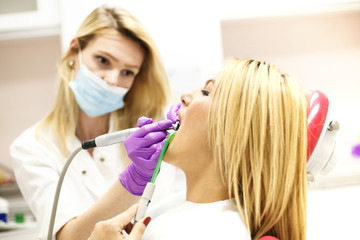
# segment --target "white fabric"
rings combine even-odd
[[[251,240],[250,235],[242,220],[233,200],[228,200],[209,203],[196,203],[185,201],[183,193],[179,193],[162,200],[150,207],[147,215],[151,216],[152,218],[143,235],[142,240],[184,240],[213,239],[215,240],[224,239]]]
[[[10,152],[16,179],[20,189],[25,199],[36,218],[40,226],[40,239],[46,239],[53,200],[58,178],[61,172],[63,164],[66,160],[60,152],[58,140],[54,132],[50,131],[44,136],[46,140],[46,146],[38,141],[35,136],[35,127],[33,126],[20,135],[13,143],[10,148]],[[82,151],[75,157],[68,170],[61,190],[54,230],[54,234],[67,222],[85,211],[102,196],[107,189],[118,179],[118,175],[126,166],[125,161],[121,159],[121,152],[119,144],[106,147],[95,148],[93,152],[93,157],[86,151]],[[182,172],[175,168],[167,164],[163,164],[157,181],[162,190],[155,193],[154,199],[161,199],[161,197],[179,189],[184,189],[185,183],[185,178]],[[75,150],[81,144],[75,135],[68,136],[67,143],[69,151]],[[166,179],[166,184],[163,184],[161,179]],[[181,180],[175,180],[178,176]]]

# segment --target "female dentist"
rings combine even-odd
[[[146,183],[151,176],[165,137],[165,130],[169,128],[174,121],[168,120],[152,123],[152,119],[157,120],[161,119],[163,111],[168,99],[169,85],[166,73],[153,40],[142,24],[124,9],[101,6],[90,13],[83,22],[59,66],[60,85],[54,107],[46,117],[28,129],[17,138],[10,147],[10,151],[16,179],[20,189],[27,203],[34,214],[40,227],[40,239],[46,238],[54,194],[60,173],[68,155],[84,141],[106,133],[136,126],[137,119],[144,114],[151,118],[138,122],[138,126],[147,125],[141,132],[141,137],[150,137],[145,145],[134,147],[143,148],[143,158],[133,160],[130,164],[122,145],[117,145],[80,152],[69,168],[62,187],[53,235],[58,239],[88,239],[95,223],[103,219],[108,219],[125,210],[138,200],[138,196],[142,194]],[[174,115],[177,109],[172,107],[168,116]],[[96,205],[108,207],[97,208]],[[162,192],[166,195],[166,188]],[[155,147],[146,148],[151,145]]]

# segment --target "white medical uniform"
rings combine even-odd
[[[250,234],[243,222],[238,211],[234,200],[227,200],[208,203],[197,203],[186,201],[184,197],[185,194],[179,192],[178,194],[174,194],[156,203],[154,202],[152,206],[147,213],[152,218],[144,233],[142,240],[192,240],[206,239],[207,240],[231,239],[242,240],[250,240]]]
[[[35,216],[37,221],[40,226],[40,239],[46,239],[56,185],[63,166],[66,160],[61,153],[59,147],[59,142],[54,131],[48,131],[44,137],[46,141],[46,146],[38,141],[35,135],[35,125],[20,135],[13,143],[10,148],[10,152],[16,179],[20,189],[25,199]],[[79,152],[72,162],[65,176],[60,195],[57,211],[54,232],[55,233],[67,222],[83,213],[103,195],[118,178],[118,174],[126,167],[127,163],[122,159],[120,146],[118,144],[106,147],[98,148],[93,149],[93,157],[86,151]],[[168,173],[170,178],[164,177],[166,183],[159,182],[159,185],[166,187],[154,198],[161,199],[161,195],[167,195],[171,192],[185,188],[185,177],[181,171],[169,165],[163,165],[159,175]],[[74,134],[67,137],[67,146],[71,153],[82,144]],[[182,180],[175,180],[177,173]]]

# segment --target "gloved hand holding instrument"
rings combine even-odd
[[[177,115],[177,111],[181,108],[182,104],[178,103],[173,105],[172,105],[167,115],[168,120],[166,120],[155,123],[151,119],[143,117],[139,118],[137,126],[141,128],[128,137],[124,142],[125,148],[129,157],[132,161],[124,171],[119,176],[120,181],[125,188],[131,193],[138,196],[142,194],[139,207],[134,220],[137,221],[144,217],[147,207],[151,200],[155,189],[155,180],[160,169],[161,162],[169,143],[175,132],[168,134],[167,130],[171,127],[177,130],[179,126]]]
[[[49,223],[49,227],[47,239],[52,239],[57,207],[63,181],[68,168],[74,158],[80,151],[96,147],[101,147],[123,142],[129,157],[132,161],[123,172],[119,173],[119,180],[127,191],[134,195],[140,196],[143,193],[147,183],[154,182],[153,176],[156,176],[159,170],[159,161],[158,160],[161,155],[163,147],[166,142],[166,138],[168,134],[167,130],[172,129],[177,129],[178,125],[175,124],[177,120],[177,112],[181,105],[177,104],[172,106],[167,115],[169,119],[153,123],[152,119],[144,117],[138,119],[137,127],[101,135],[93,139],[82,142],[80,146],[71,153],[64,165],[59,177],[54,197],[53,205]],[[139,208],[147,210],[145,206],[140,202]],[[142,210],[140,215],[144,215],[146,211]],[[150,200],[154,189],[153,186],[151,193]]]
[[[144,117],[140,117],[138,121],[137,127],[142,127],[125,139],[124,144],[127,153],[132,162],[128,165],[126,169],[119,174],[119,179],[122,184],[127,190],[129,192],[134,195],[140,196],[143,192],[147,183],[151,181],[155,168],[167,135],[166,130],[172,126],[172,122],[169,120],[165,120],[153,123],[152,119]]]
[[[177,117],[177,111],[181,108],[182,104],[179,103],[172,105],[167,115],[167,120],[160,121],[154,123],[151,118],[141,117],[138,120],[137,127],[141,127],[125,139],[124,144],[128,156],[132,161],[124,171],[119,174],[119,179],[122,184],[131,194],[139,196],[143,193],[147,183],[151,181],[155,169],[162,149],[165,143],[165,139],[168,134],[167,130],[171,128],[177,128],[173,126],[178,120]]]

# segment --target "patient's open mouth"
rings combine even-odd
[[[174,125],[173,123],[173,128],[176,132],[180,127],[180,121],[177,121]]]

